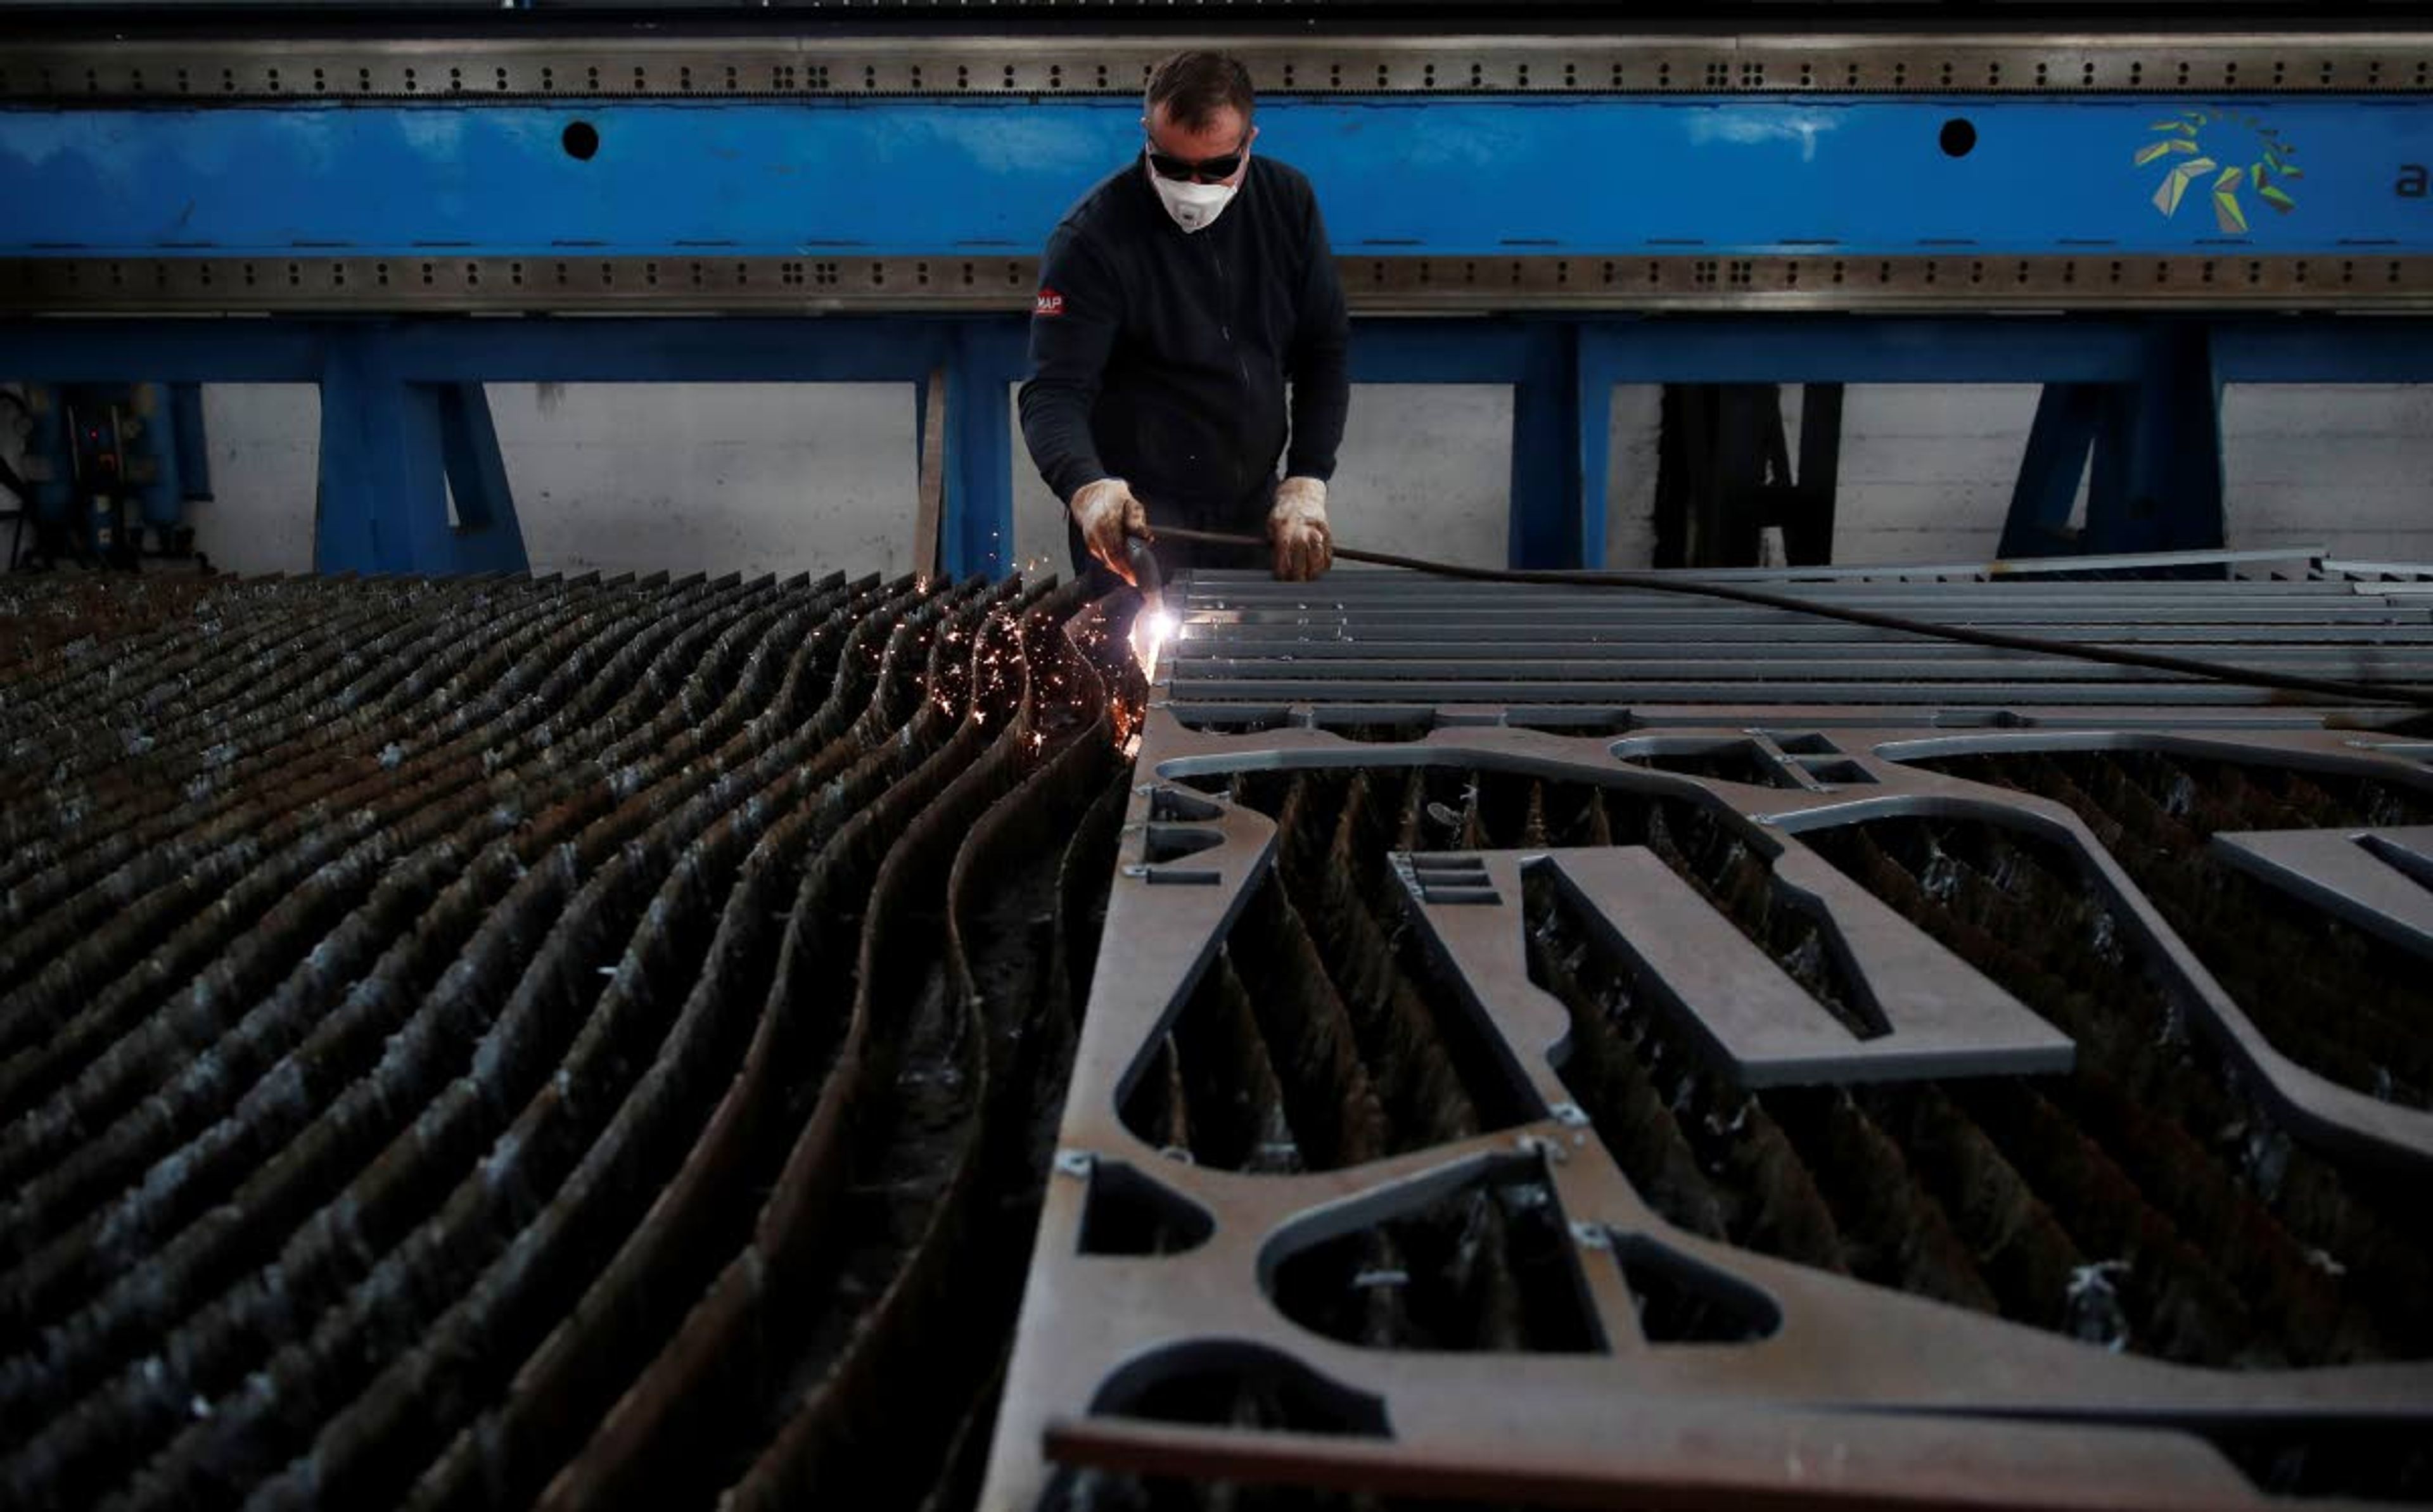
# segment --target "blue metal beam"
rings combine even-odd
[[[19,380],[50,383],[126,382],[131,375],[166,382],[301,382],[317,381],[325,367],[327,322],[275,320],[114,318],[64,320],[24,319],[0,321],[0,372]]]
[[[961,327],[947,368],[946,482],[942,518],[942,564],[951,572],[999,575],[1013,569],[1012,470],[1014,463],[1008,387],[1028,375],[1028,323],[1018,319],[967,322]]]
[[[315,558],[320,571],[442,572],[456,569],[447,514],[443,439],[437,394],[430,385],[410,383],[398,371],[385,331],[368,327],[349,339],[332,343],[321,379],[322,397]]]
[[[447,482],[456,505],[457,523],[451,533],[452,570],[523,571],[529,566],[506,471],[485,386],[477,382],[428,385],[437,397]]]
[[[2337,316],[2323,319],[2232,320],[2214,323],[2210,328],[2215,364],[2223,382],[2307,383],[2410,383],[2433,382],[2433,319]],[[2433,222],[2433,209],[2419,212]]]
[[[180,481],[180,502],[212,499],[209,452],[206,441],[204,410],[200,384],[189,382],[173,384],[169,390],[171,415],[175,432],[175,454]]]
[[[1885,317],[1823,316],[1814,318],[1696,318],[1596,322],[1583,332],[1583,372],[1594,383],[1722,382],[1935,383],[2129,381],[2138,374],[2145,321],[2115,317]]]
[[[2381,256],[2433,248],[2433,215],[2390,191],[2394,164],[2421,161],[2433,101],[2423,93],[2345,97],[2237,96],[2183,103],[2122,96],[1888,98],[1865,96],[1272,96],[1261,104],[1261,145],[1316,181],[1337,252],[1466,256],[1783,253],[1827,262],[1904,254],[2288,254],[2371,246]],[[1124,98],[308,102],[143,109],[0,110],[0,255],[291,254],[337,250],[419,260],[465,252],[574,261],[605,254],[820,257],[830,252],[970,257],[1032,252],[1085,186],[1139,151],[1138,106]],[[2276,155],[2304,162],[2305,177],[2274,183],[2287,207],[2254,187]],[[2248,170],[2244,185],[2172,176],[2202,161]],[[578,119],[596,129],[597,152],[578,159],[561,140]],[[1969,148],[1948,152],[1943,128],[1956,118],[1972,125]]]
[[[1596,510],[1600,525],[1594,556],[1587,556],[1584,528],[1590,511],[1582,491],[1584,401],[1580,382],[1577,327],[1545,323],[1531,329],[1527,365],[1515,389],[1511,444],[1507,559],[1513,567],[1557,569],[1603,564],[1601,500]]]
[[[1507,384],[1520,382],[1529,374],[1533,354],[1533,323],[1519,318],[1426,319],[1383,317],[1355,320],[1349,354],[1350,379],[1356,383],[1431,383]]]
[[[396,332],[368,325],[331,342],[321,381],[322,402],[315,558],[317,570],[394,573],[442,573],[524,570],[528,562],[485,399],[479,384],[417,382],[400,365]],[[448,506],[451,481],[454,484],[460,522],[451,525]]]
[[[2086,476],[2089,455],[2108,408],[2108,391],[2103,385],[2080,382],[2057,382],[2045,385],[2030,433],[1997,554],[2006,558],[2066,554],[2079,548],[2068,528],[2082,480]]]
[[[1614,381],[1605,376],[1592,350],[1595,328],[1584,329],[1571,346],[1572,382],[1576,409],[1576,501],[1574,525],[1578,566],[1593,569],[1608,566],[1608,520],[1610,509],[1611,436]]]
[[[2112,388],[2105,421],[2097,440],[2082,550],[2098,554],[2220,549],[2225,536],[2220,400],[2221,384],[2213,364],[2208,334],[2202,326],[2160,328],[2150,336],[2139,382]]]
[[[917,381],[948,358],[961,331],[972,324],[1003,325],[1016,316],[952,317],[566,317],[509,320],[410,320],[397,322],[397,361],[402,373],[425,382],[791,382]]]
[[[2157,326],[2203,323],[2210,331],[2225,382],[2433,382],[2433,322],[2396,315],[2292,320],[2021,316],[1622,317],[1592,315],[1522,319],[1368,318],[1356,321],[1351,369],[1355,382],[1518,382],[1526,375],[1532,328],[1552,322],[1580,324],[1584,372],[1599,382],[2124,382],[2141,375],[2144,333]],[[1019,320],[1001,316],[572,317],[490,320],[414,317],[373,323],[395,333],[396,363],[415,382],[915,382],[940,363],[964,323]],[[168,382],[317,382],[332,341],[367,324],[345,320],[117,318],[0,321],[0,373],[33,382],[121,382],[131,373]]]

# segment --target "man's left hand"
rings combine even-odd
[[[1325,509],[1326,485],[1321,480],[1306,477],[1288,477],[1277,486],[1268,521],[1268,533],[1273,551],[1273,576],[1285,582],[1313,581],[1327,571],[1332,564],[1332,545]]]

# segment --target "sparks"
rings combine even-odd
[[[1173,635],[1177,627],[1177,618],[1153,597],[1135,618],[1130,635],[1131,649],[1148,682],[1155,684],[1164,645]]]

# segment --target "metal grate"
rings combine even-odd
[[[1099,678],[1061,632],[1076,596],[1033,586],[667,579],[10,582],[0,624],[0,1184],[1,1500],[19,1506],[780,1503],[820,1485],[867,1484],[902,1505],[968,1502],[1019,1284],[1001,1254],[1028,1235],[1124,794]]]
[[[2240,688],[2047,678],[2017,658],[1959,673],[1929,644],[1631,593],[1462,589],[1345,572],[1312,589],[1206,574],[1173,586],[1189,620],[1169,682],[1112,700],[1073,589],[907,581],[24,579],[0,594],[0,1413],[9,1505],[853,1504],[929,1508],[1495,1506],[1779,1499],[2217,1507],[2312,1493],[2433,1501],[2433,1237],[2420,1195],[2433,1158],[2433,747],[2394,710],[2298,705]],[[1782,575],[1795,590],[1946,618],[2412,681],[2428,628],[2420,571],[2305,558],[2161,564],[2211,579],[2054,582],[1973,569]]]

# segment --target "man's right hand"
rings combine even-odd
[[[1106,478],[1081,486],[1074,495],[1068,510],[1089,551],[1127,584],[1135,580],[1127,557],[1126,537],[1137,535],[1148,539],[1150,535],[1145,510],[1123,479]]]

